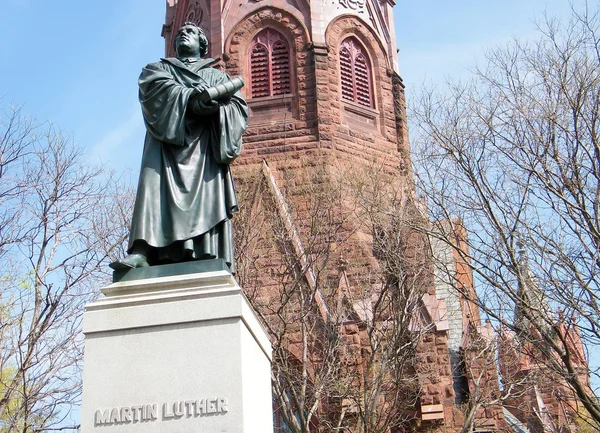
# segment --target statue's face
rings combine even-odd
[[[194,26],[186,25],[181,28],[176,35],[175,39],[176,49],[177,53],[181,54],[183,52],[190,54],[195,54],[200,55],[200,35],[198,29]]]

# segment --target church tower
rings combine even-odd
[[[166,22],[163,28],[167,56],[173,56],[173,36],[183,21],[194,21],[203,28],[210,40],[209,56],[220,60],[223,67],[229,74],[242,76],[246,83],[243,93],[251,109],[250,127],[245,140],[244,163],[256,163],[266,159],[273,168],[272,162],[313,149],[329,150],[340,158],[361,158],[365,155],[380,155],[389,165],[399,167],[406,176],[409,163],[403,84],[399,78],[392,11],[394,0],[241,0],[168,0]]]
[[[240,211],[234,218],[238,280],[269,331],[274,351],[273,378],[275,426],[277,432],[359,431],[349,426],[363,425],[361,431],[392,432],[409,431],[460,432],[462,417],[457,408],[462,388],[455,382],[458,347],[468,324],[448,322],[448,311],[467,316],[459,298],[454,301],[438,287],[430,255],[431,244],[414,228],[427,221],[415,197],[409,152],[404,87],[399,75],[392,11],[395,0],[167,0],[166,22],[162,32],[167,56],[174,56],[173,39],[178,28],[188,20],[201,26],[209,38],[209,57],[216,59],[215,66],[246,81],[242,92],[250,108],[249,127],[244,136],[243,152],[232,168],[237,185]],[[486,432],[502,426],[502,415],[497,410],[478,413]]]

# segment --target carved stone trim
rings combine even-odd
[[[339,47],[340,43],[347,37],[351,35],[355,36],[366,48],[372,58],[371,60],[375,60],[372,66],[384,67],[388,68],[388,61],[385,47],[372,28],[357,17],[347,15],[336,18],[328,27],[326,31],[326,38],[327,44],[330,48]],[[340,48],[335,48],[336,53]]]
[[[247,68],[247,53],[254,36],[258,33],[268,28],[272,28],[281,33],[282,36],[288,40],[290,49],[290,58],[292,70],[300,66],[294,63],[298,53],[306,51],[309,39],[307,31],[295,16],[283,10],[271,7],[265,7],[254,12],[237,24],[228,37],[225,44],[225,52],[227,55],[227,70],[233,75],[242,75],[248,77]]]
[[[385,49],[380,40],[368,24],[359,18],[351,15],[345,15],[337,18],[329,25],[326,31],[326,42],[330,49],[330,53],[335,53],[328,56],[328,69],[333,70],[339,69],[340,58],[339,56],[341,45],[348,37],[355,37],[364,48],[371,67],[371,101],[374,103],[371,108],[367,107],[360,111],[355,108],[356,104],[352,104],[342,97],[341,72],[338,71],[338,82],[330,81],[329,85],[330,91],[330,97],[339,99],[343,103],[342,114],[344,122],[379,132],[382,136],[386,136],[386,116],[394,110],[391,92],[384,88],[383,84],[390,81],[386,73],[388,66],[388,60]]]
[[[203,11],[199,1],[194,1],[189,4],[188,8],[185,13],[184,17],[184,21],[194,22],[198,25],[200,25],[202,21],[203,15]]]
[[[348,9],[350,9],[359,13],[363,11],[365,6],[365,0],[339,0],[339,4]]]

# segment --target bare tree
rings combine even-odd
[[[459,407],[465,416],[460,433],[467,433],[488,428],[487,422],[493,417],[504,420],[499,425],[501,431],[514,431],[507,426],[505,411],[509,408],[513,410],[519,408],[511,406],[512,402],[520,400],[525,392],[532,390],[532,383],[540,379],[530,372],[512,377],[507,375],[502,377],[502,384],[500,383],[499,366],[499,357],[504,371],[510,370],[519,371],[519,357],[515,357],[513,352],[499,347],[499,341],[502,337],[488,322],[483,326],[474,326],[470,324],[468,330],[464,333],[461,351],[462,359],[461,367],[468,389],[467,398]],[[480,416],[485,410],[489,414],[485,417]]]
[[[25,185],[22,175],[23,164],[25,159],[32,151],[33,137],[35,126],[31,120],[22,115],[19,109],[13,108],[3,114],[0,120],[0,251],[0,258],[5,254],[9,246],[19,241],[23,235],[18,224],[22,209],[21,202],[22,195]]]
[[[452,246],[474,272],[479,295],[473,298],[497,324],[514,332],[517,337],[536,349],[531,355],[568,384],[592,419],[600,427],[600,408],[596,391],[589,384],[589,375],[598,377],[597,365],[590,369],[580,351],[600,344],[599,278],[600,264],[600,144],[598,135],[600,106],[600,16],[597,6],[586,5],[582,10],[574,10],[568,23],[546,18],[539,25],[539,39],[532,41],[516,41],[488,53],[486,64],[476,70],[468,83],[450,83],[444,89],[424,91],[412,107],[414,159],[420,190],[426,196],[432,219],[439,222],[461,219],[468,233],[464,240],[468,249],[458,248],[445,231],[435,227],[429,234]],[[560,320],[553,312],[562,310]],[[581,337],[584,348],[576,342]]]
[[[359,386],[353,386],[347,398],[356,412],[357,423],[348,425],[347,432],[384,433],[396,428],[408,428],[415,420],[421,388],[416,352],[423,335],[431,331],[432,324],[423,318],[421,314],[423,296],[434,290],[429,241],[422,233],[427,222],[415,205],[412,194],[396,181],[396,173],[387,169],[376,160],[364,165],[351,166],[344,171],[337,181],[345,181],[346,206],[352,208],[353,220],[358,232],[367,235],[375,260],[368,268],[368,278],[354,283],[346,295],[354,307],[355,314],[362,312],[358,325],[362,332],[361,374],[362,382]]]
[[[128,201],[115,186],[114,177],[106,177],[101,168],[90,167],[85,163],[81,149],[51,126],[35,128],[17,111],[4,117],[8,121],[1,126],[2,169],[0,176],[3,226],[10,229],[3,232],[0,261],[3,272],[0,281],[0,431],[21,432],[34,432],[61,425],[79,399],[80,393],[82,350],[80,323],[84,304],[91,299],[100,283],[106,281],[101,269],[124,241],[119,214],[112,214],[117,202],[126,206]],[[111,223],[110,237],[102,228]]]
[[[284,196],[274,175],[265,163],[260,173],[246,178],[239,189],[240,201],[248,205],[234,221],[237,247],[238,278],[270,334],[274,355],[272,378],[276,417],[279,427],[295,433],[310,432],[322,415],[322,409],[332,397],[331,392],[339,383],[339,365],[336,361],[341,343],[335,320],[326,298],[332,293],[331,265],[334,261],[336,243],[344,237],[342,233],[343,218],[332,212],[332,205],[339,202],[339,191],[296,180],[300,188],[287,193],[310,197],[298,207],[293,209]],[[323,172],[316,170],[310,175],[323,176]]]
[[[273,387],[278,427],[284,432],[335,431],[370,433],[384,433],[414,420],[419,381],[415,365],[415,350],[421,334],[428,329],[414,312],[429,281],[422,275],[431,275],[431,265],[423,251],[428,251],[426,239],[412,228],[422,217],[408,202],[405,191],[398,189],[393,170],[385,174],[379,165],[336,168],[313,161],[302,163],[303,169],[290,174],[291,183],[284,172],[273,172],[265,162],[261,174],[241,177],[240,202],[248,204],[235,222],[238,249],[239,281],[268,329],[274,349]]]

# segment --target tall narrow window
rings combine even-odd
[[[355,38],[348,38],[342,42],[339,53],[341,78],[342,98],[369,107],[373,106],[371,70],[369,61],[364,49]]]
[[[284,37],[278,32],[271,29],[266,29],[259,33],[254,39],[250,47],[249,57],[250,61],[251,91],[252,98],[268,96],[283,95],[291,92],[290,65],[290,52],[288,44]]]

